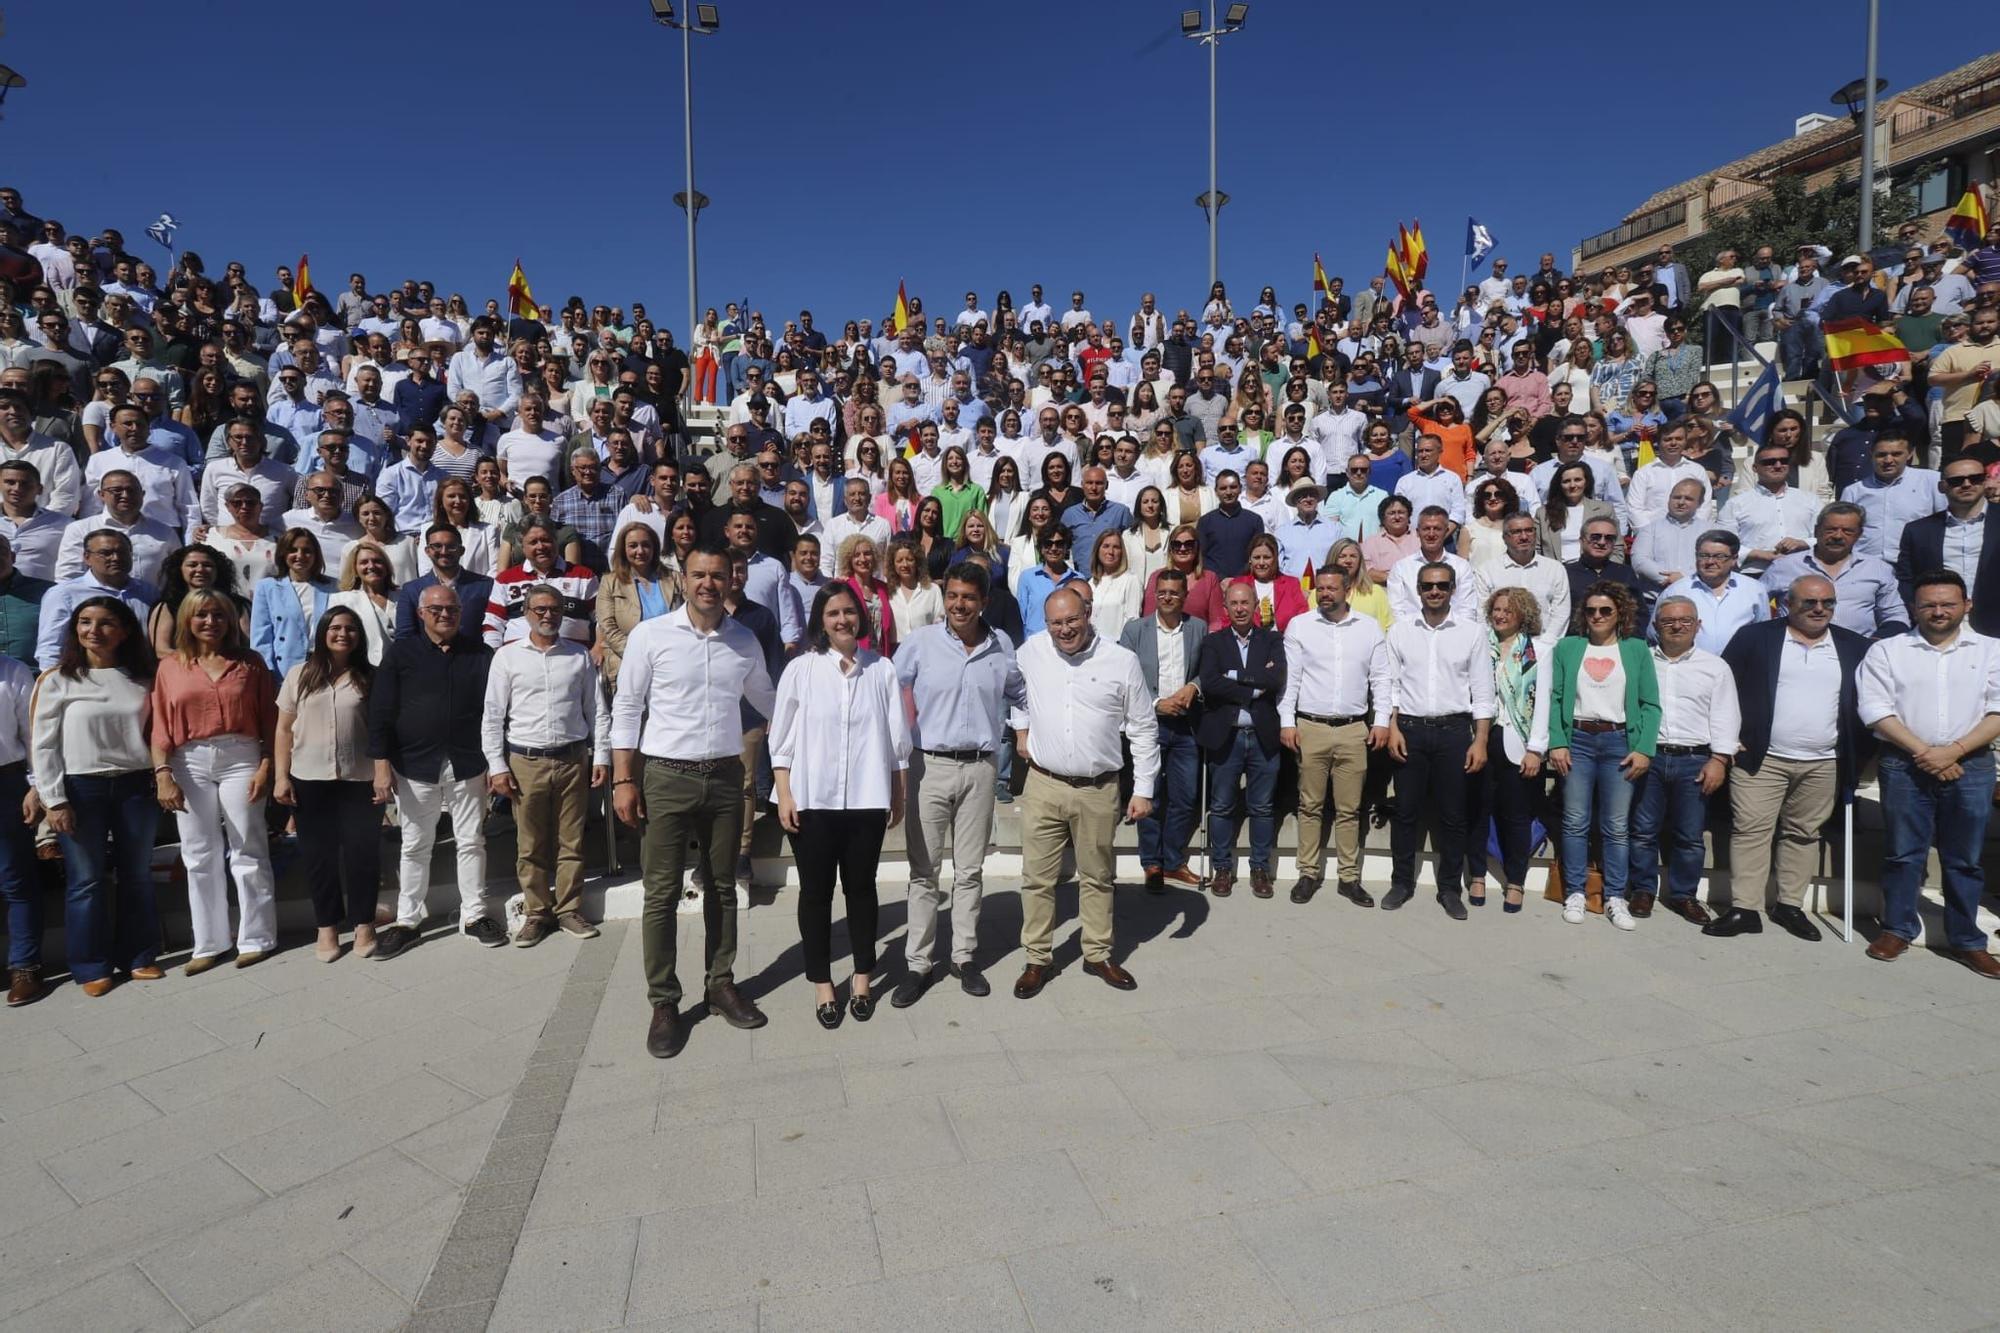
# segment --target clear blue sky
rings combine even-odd
[[[74,231],[118,226],[138,254],[164,258],[142,227],[165,209],[213,270],[238,257],[265,288],[274,265],[310,252],[316,285],[337,292],[356,268],[378,289],[411,275],[480,300],[499,295],[518,254],[541,302],[643,300],[657,318],[686,321],[684,223],[670,196],[683,185],[680,36],[652,24],[647,1],[349,0],[333,5],[107,3],[76,9],[17,2],[8,8],[0,57],[32,80],[5,104],[0,176]],[[1205,279],[1206,57],[1179,34],[1172,0],[812,5],[722,0],[722,32],[695,41],[697,186],[715,200],[700,222],[703,305],[746,297],[775,321],[809,305],[822,326],[886,311],[900,277],[938,313],[1006,286],[1020,305],[1037,279],[1056,303],[1079,284],[1098,314],[1129,311],[1141,289],[1198,310]],[[1616,222],[1649,193],[1788,135],[1793,121],[1863,69],[1862,0],[1696,0],[1668,9],[1550,0],[1531,6],[1254,0],[1249,25],[1221,46],[1222,276],[1241,305],[1269,281],[1286,303],[1306,298],[1313,252],[1354,288],[1376,271],[1398,218],[1424,220],[1435,286],[1453,283],[1468,212],[1481,217],[1519,269]],[[1880,72],[1900,88],[2000,46],[2000,6],[1971,6],[1923,36],[1886,4]],[[1523,185],[1547,163],[1555,184]]]

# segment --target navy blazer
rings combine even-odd
[[[456,586],[461,604],[461,633],[476,637],[480,634],[493,586],[493,579],[462,571]],[[399,587],[396,600],[395,639],[414,637],[420,632],[416,614],[420,595],[438,582],[434,573],[427,573]]]
[[[1768,750],[1781,662],[1781,650],[1789,625],[1783,618],[1749,624],[1737,631],[1720,654],[1734,676],[1741,709],[1740,750],[1735,763],[1747,773],[1756,774]],[[1841,668],[1837,754],[1839,800],[1851,801],[1862,768],[1875,751],[1876,743],[1872,732],[1858,718],[1857,669],[1871,645],[1870,639],[1835,625],[1830,627]]]
[[[1436,398],[1441,381],[1441,373],[1425,366],[1413,388],[1412,371],[1406,366],[1397,368],[1389,377],[1387,385],[1387,399],[1390,409],[1399,415],[1406,414],[1412,404]]]
[[[1985,511],[1984,532],[1979,564],[1968,592],[1974,603],[1969,619],[1973,630],[1985,636],[2000,636],[2000,504],[1988,504]],[[1905,525],[1895,567],[1900,592],[1906,608],[1910,605],[1916,576],[1945,567],[1943,552],[1948,515],[1941,511]]]
[[[1198,676],[1205,707],[1196,732],[1201,746],[1212,754],[1225,750],[1232,741],[1239,709],[1246,707],[1261,745],[1267,754],[1276,754],[1279,747],[1278,703],[1286,682],[1286,662],[1283,638],[1276,630],[1258,627],[1250,633],[1247,662],[1237,646],[1235,631],[1227,626],[1209,633],[1203,640],[1198,660]],[[1235,679],[1228,678],[1229,671],[1237,672]]]

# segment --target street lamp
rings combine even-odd
[[[711,35],[719,28],[719,8],[710,4],[694,4],[692,18],[677,18],[672,0],[650,0],[653,16],[660,25],[680,30],[683,38],[684,136],[686,191],[675,195],[675,202],[684,209],[687,221],[688,309],[687,336],[691,345],[698,322],[696,254],[696,216],[709,200],[694,188],[694,170],[691,81],[691,40],[693,35]]]
[[[1180,24],[1183,36],[1201,42],[1209,48],[1209,173],[1208,190],[1195,199],[1207,217],[1209,238],[1208,257],[1209,284],[1212,289],[1218,274],[1218,213],[1229,197],[1217,189],[1217,62],[1216,49],[1222,37],[1240,30],[1247,19],[1249,4],[1233,3],[1228,5],[1219,24],[1216,19],[1215,0],[1209,0],[1207,11],[1207,29],[1202,28],[1202,11],[1194,9],[1182,10]]]
[[[1887,87],[1887,82],[1877,77],[1879,0],[1868,0],[1865,78],[1848,82],[1832,94],[1831,101],[1846,108],[1860,130],[1862,153],[1858,252],[1866,256],[1872,248],[1874,192],[1874,153],[1876,133],[1875,107],[1878,94]]]
[[[7,65],[0,65],[0,104],[4,104],[8,92],[16,88],[25,87],[27,83],[26,77]]]

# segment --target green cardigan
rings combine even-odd
[[[1626,688],[1625,709],[1628,742],[1632,750],[1652,758],[1655,752],[1662,715],[1660,692],[1650,645],[1640,638],[1623,638],[1618,641]],[[1556,643],[1547,673],[1550,686],[1549,743],[1551,749],[1568,747],[1572,736],[1576,699],[1575,685],[1588,640],[1582,636],[1566,636]]]

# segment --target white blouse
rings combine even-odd
[[[1117,574],[1099,576],[1091,581],[1093,594],[1090,618],[1095,632],[1113,642],[1117,641],[1126,624],[1139,614],[1144,581],[1138,574],[1129,569]]]
[[[912,740],[896,672],[888,660],[868,650],[860,650],[851,671],[844,671],[839,653],[807,651],[793,660],[780,679],[768,731],[772,767],[788,770],[792,797],[799,809],[850,810],[888,810],[894,773],[908,768]]]
[[[901,643],[917,630],[942,620],[943,609],[941,588],[934,584],[908,589],[898,586],[892,590],[889,603],[894,626],[895,642]]]
[[[150,692],[148,686],[116,668],[91,668],[74,681],[51,669],[38,682],[32,716],[32,766],[41,799],[49,808],[70,803],[65,784],[66,775],[105,776],[148,771],[153,766],[147,736],[150,723]]]

